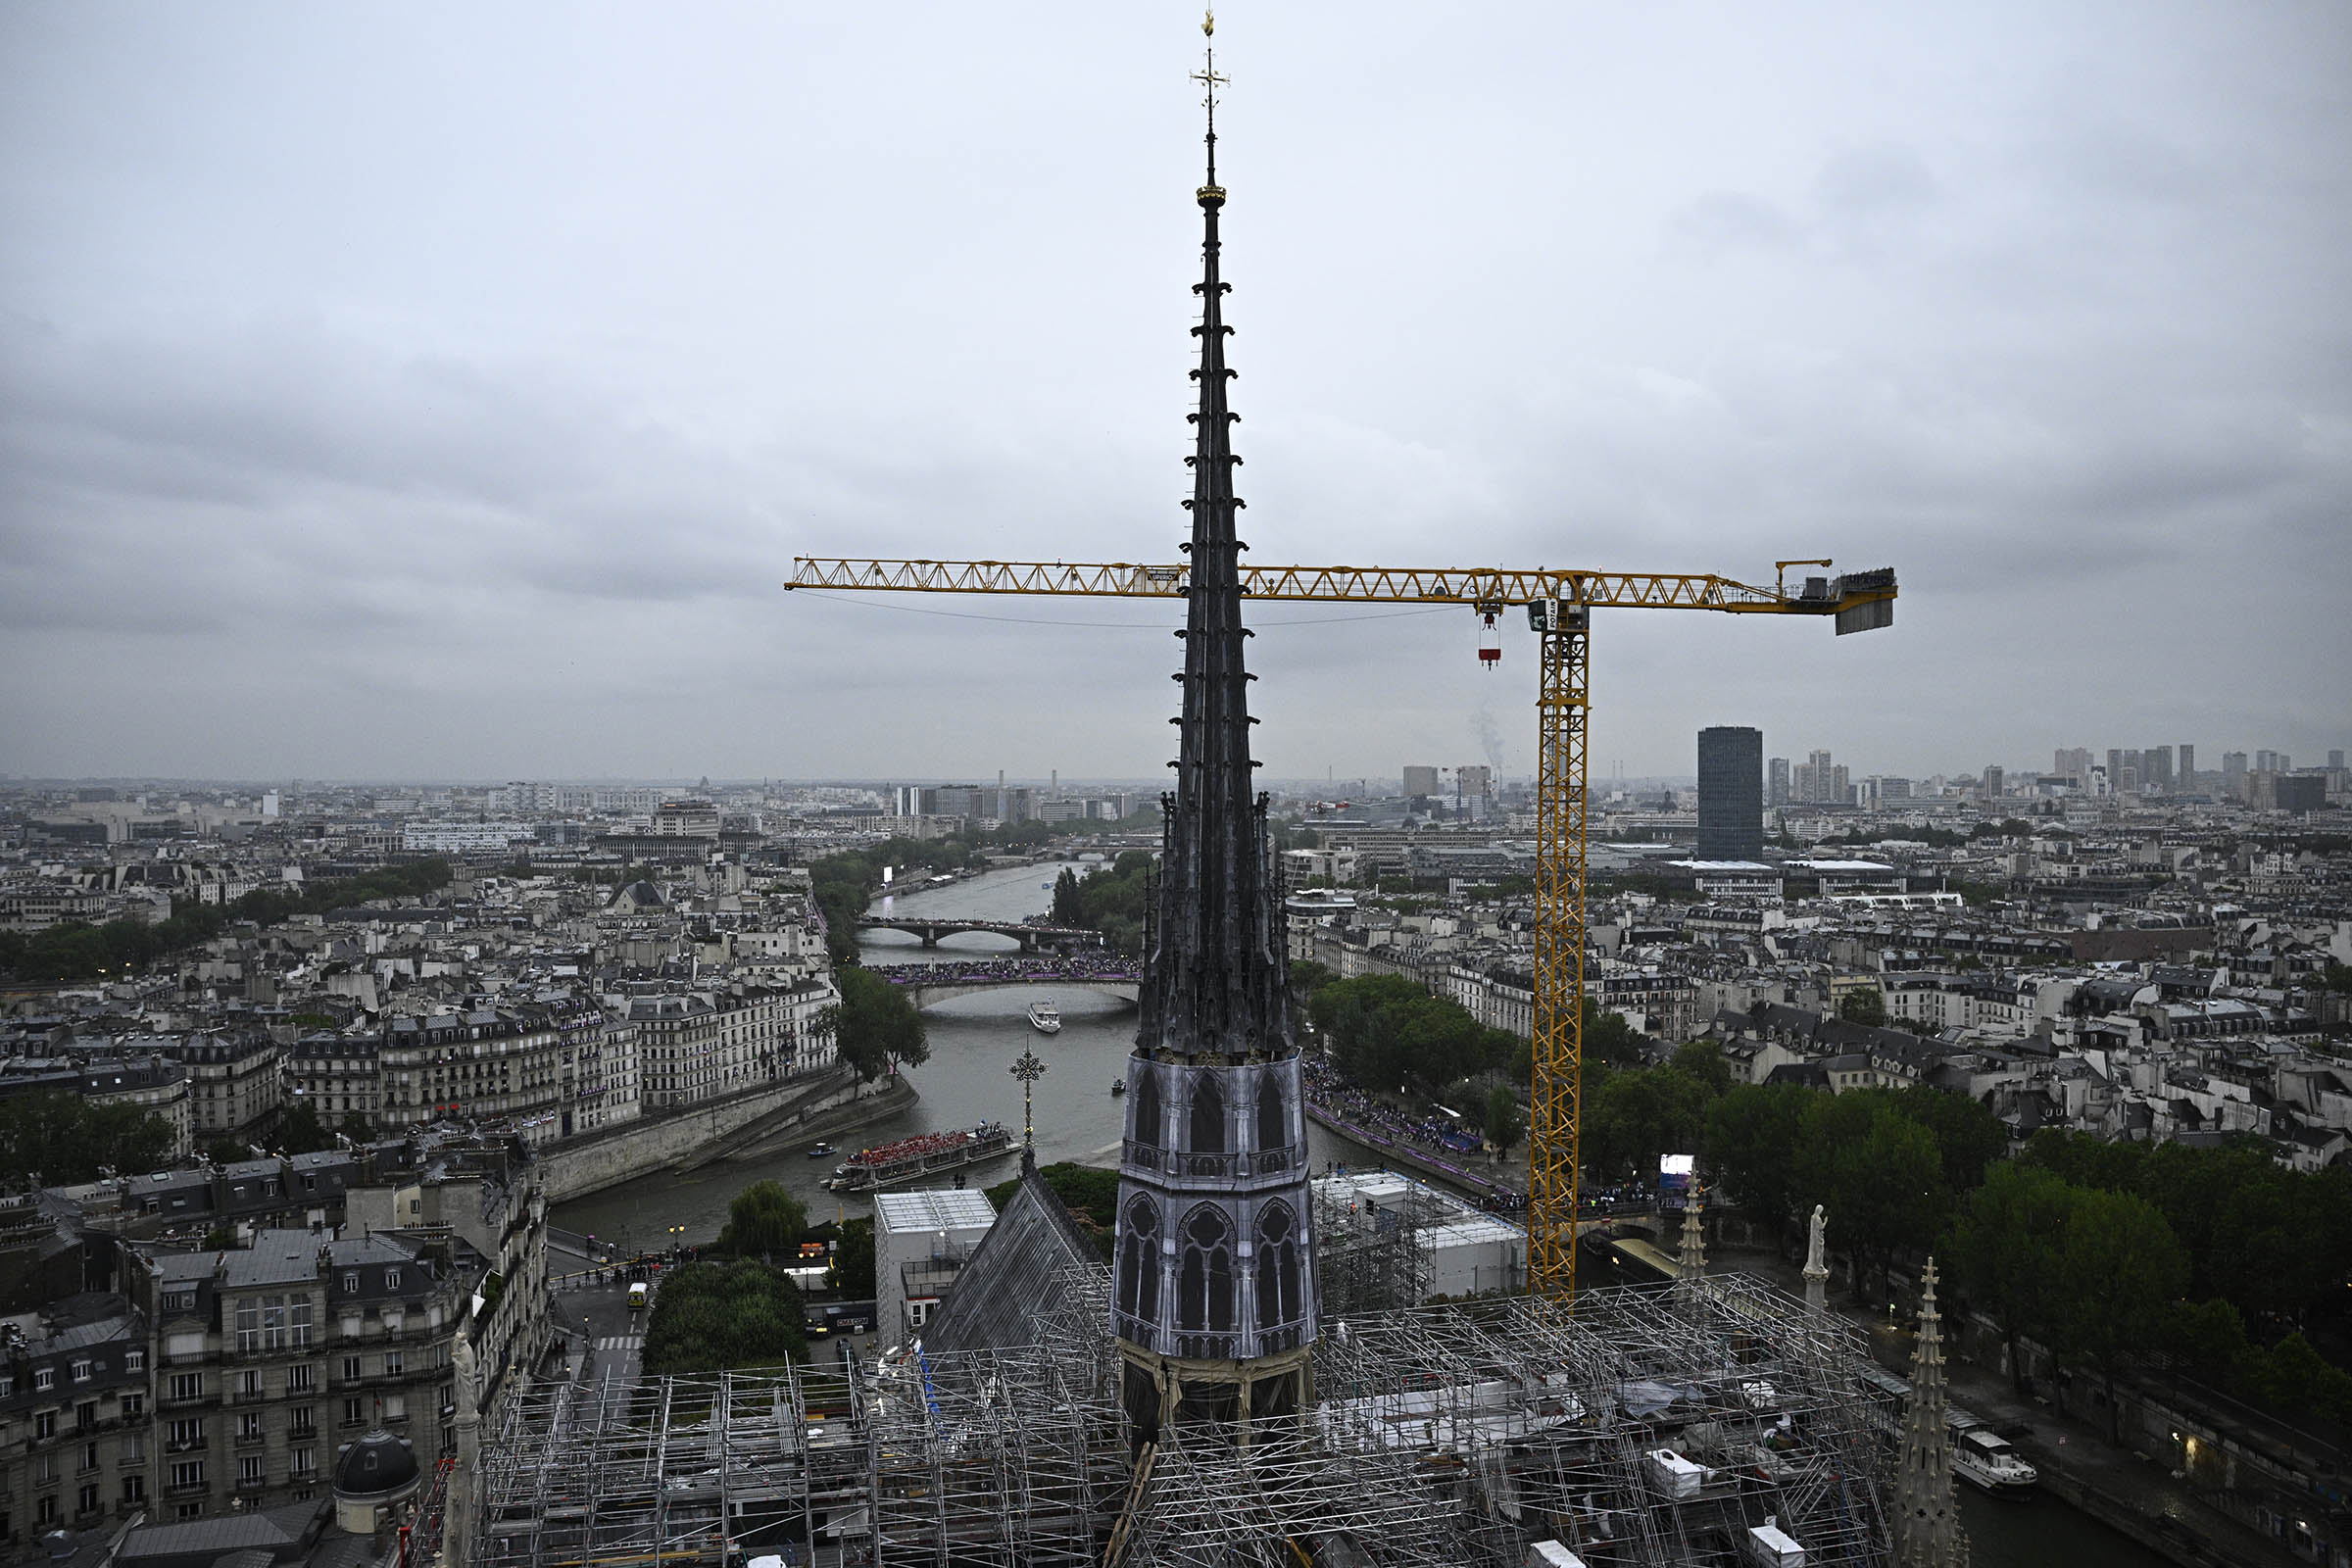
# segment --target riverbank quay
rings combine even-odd
[[[760,1142],[804,1134],[824,1114],[890,1094],[904,1082],[894,1077],[861,1082],[848,1066],[836,1066],[807,1077],[756,1088],[547,1145],[539,1152],[548,1201],[560,1202],[621,1185],[653,1169],[693,1168],[750,1132]]]
[[[1490,1175],[1447,1161],[1411,1145],[1350,1121],[1309,1099],[1304,1106],[1309,1119],[1330,1132],[1380,1156],[1384,1160],[1437,1180],[1483,1200],[1507,1197],[1516,1200],[1524,1191],[1524,1172],[1515,1172],[1505,1165],[1497,1165]]]
[[[1951,1400],[2010,1439],[2040,1473],[2042,1490],[2181,1568],[2310,1568],[2334,1562],[2330,1556],[2300,1554],[2208,1502],[2148,1453],[2108,1444],[2102,1410],[2068,1413],[2016,1392],[2007,1374],[1968,1359],[1954,1348],[1968,1336],[1950,1334],[1944,1367]],[[1908,1314],[1897,1315],[1833,1288],[1827,1304],[1867,1335],[1876,1362],[1898,1377],[1908,1378],[1917,1336]],[[1759,1275],[1798,1295],[1804,1290],[1800,1267],[1772,1248],[1709,1246],[1710,1270]],[[2031,1499],[1995,1499],[2030,1509]]]

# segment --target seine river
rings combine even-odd
[[[1133,1045],[1133,1007],[1066,987],[1018,987],[941,1003],[925,1014],[931,1060],[906,1074],[922,1098],[916,1104],[839,1140],[852,1149],[992,1118],[1019,1128],[1022,1096],[1009,1066],[1024,1050],[1035,1050],[1050,1069],[1034,1088],[1034,1120],[1040,1160],[1114,1164],[1122,1132],[1121,1101],[1108,1093]],[[870,1213],[870,1200],[828,1194],[820,1185],[836,1161],[788,1149],[760,1160],[720,1162],[691,1173],[655,1172],[617,1188],[557,1205],[552,1218],[562,1228],[620,1241],[629,1250],[658,1247],[674,1226],[693,1240],[716,1236],[732,1196],[754,1181],[775,1178],[802,1199],[813,1219]],[[2050,1496],[2012,1502],[1987,1498],[1963,1485],[1958,1494],[1976,1563],[1985,1568],[2156,1568],[2165,1561]],[[890,909],[910,914],[1020,922],[1047,909],[1059,864],[1045,864],[886,898]],[[879,964],[985,958],[1016,951],[1009,939],[975,934],[946,938],[936,949],[923,949],[913,936],[878,931],[860,941],[866,961]],[[1054,1037],[1040,1036],[1026,1021],[1026,1007],[1041,996],[1054,999],[1064,1025]],[[1309,1125],[1310,1154],[1315,1161],[1361,1159],[1363,1153]],[[1018,1168],[1015,1154],[966,1172],[975,1187],[1006,1180]]]

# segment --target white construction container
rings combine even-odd
[[[1544,1541],[1532,1544],[1523,1568],[1588,1568],[1584,1559],[1558,1541]]]
[[[1706,1474],[1705,1468],[1669,1449],[1659,1449],[1644,1453],[1643,1462],[1651,1483],[1670,1499],[1689,1499],[1698,1495]]]
[[[1806,1552],[1796,1542],[1771,1521],[1746,1531],[1746,1554],[1749,1560],[1761,1568],[1805,1568]]]

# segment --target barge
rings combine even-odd
[[[1014,1142],[1006,1126],[990,1120],[968,1129],[921,1134],[858,1152],[837,1167],[823,1186],[839,1194],[867,1193],[972,1165],[1009,1152]]]

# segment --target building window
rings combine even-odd
[[[386,1351],[383,1357],[383,1375],[389,1377],[401,1375],[404,1369],[404,1353],[399,1351]]]
[[[313,1388],[313,1367],[308,1363],[289,1366],[286,1373],[288,1394],[306,1393]]]
[[[37,1392],[46,1392],[54,1389],[55,1379],[55,1371],[53,1367],[44,1366],[35,1369],[33,1373],[33,1389]]]
[[[174,1462],[171,1467],[171,1484],[174,1489],[199,1488],[205,1486],[205,1465],[202,1459]]]
[[[100,1488],[94,1483],[80,1486],[77,1494],[77,1512],[84,1514],[96,1513],[100,1508]]]
[[[308,1447],[296,1447],[289,1451],[289,1471],[293,1478],[308,1478],[314,1474],[316,1468],[315,1449]]]
[[[74,1382],[87,1382],[91,1378],[93,1362],[86,1358],[79,1358],[71,1363],[71,1375]]]
[[[240,1370],[238,1391],[239,1396],[245,1398],[259,1398],[263,1394],[262,1373],[255,1369]]]
[[[121,1412],[126,1418],[142,1415],[144,1410],[144,1394],[140,1392],[127,1392],[121,1396]]]
[[[132,1348],[125,1350],[123,1366],[126,1372],[136,1373],[143,1372],[145,1367],[145,1351],[143,1348]]]
[[[53,1450],[36,1454],[34,1462],[35,1481],[40,1484],[49,1484],[58,1481],[60,1467],[58,1456]]]
[[[363,1376],[363,1358],[354,1354],[342,1357],[342,1376],[345,1383],[359,1381]]]
[[[356,1397],[347,1397],[343,1402],[343,1424],[347,1426],[362,1424],[367,1418],[366,1400]]]
[[[54,1438],[57,1430],[57,1419],[55,1411],[40,1411],[33,1416],[34,1436],[36,1440],[45,1440]]]
[[[238,1437],[240,1441],[260,1441],[264,1436],[263,1415],[257,1411],[242,1414],[239,1418]]]
[[[341,1289],[344,1294],[349,1295],[357,1294],[361,1288],[359,1272],[344,1272],[341,1278]]]
[[[173,1400],[193,1400],[203,1397],[203,1382],[201,1373],[175,1373],[171,1376],[170,1395]]]
[[[384,1273],[384,1289],[389,1290],[399,1290],[401,1283],[401,1274],[398,1268],[387,1268]]]
[[[145,1482],[143,1476],[133,1475],[122,1477],[121,1485],[121,1500],[125,1504],[142,1503],[145,1499]]]
[[[84,1400],[75,1405],[75,1427],[77,1431],[88,1431],[98,1423],[96,1400]]]
[[[35,1503],[35,1522],[44,1525],[56,1524],[59,1514],[58,1500],[54,1494],[40,1496]]]
[[[300,1438],[312,1436],[316,1430],[316,1406],[302,1405],[291,1408],[289,1419],[289,1437]]]
[[[239,1485],[258,1484],[264,1480],[263,1470],[264,1460],[262,1455],[250,1454],[239,1457]]]
[[[200,1418],[172,1420],[168,1426],[169,1440],[173,1447],[182,1448],[200,1446],[204,1443],[204,1423]]]

